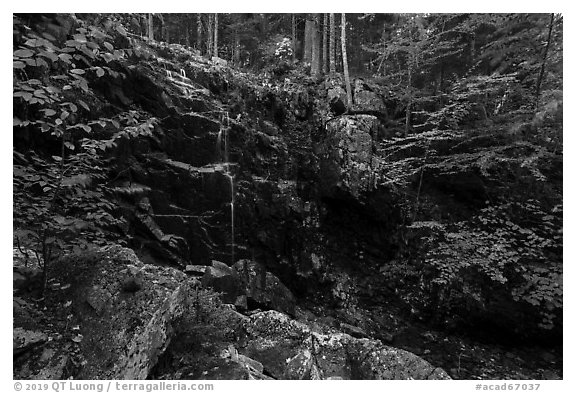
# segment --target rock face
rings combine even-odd
[[[321,334],[315,332],[305,325],[275,311],[269,311],[253,314],[247,327],[248,345],[239,351],[261,363],[269,374],[278,379],[450,379],[446,372],[431,365],[419,357],[409,352],[386,346],[377,340],[355,338],[343,333]]]
[[[223,302],[235,305],[244,309],[253,309],[258,308],[267,310],[272,309],[294,315],[296,300],[291,292],[276,276],[266,270],[264,266],[253,261],[247,260],[240,260],[232,268],[219,261],[213,261],[211,266],[207,267],[202,280],[202,285],[221,293]]]
[[[92,258],[64,258],[54,263],[50,270],[59,281],[51,280],[46,300],[57,320],[66,321],[65,325],[54,324],[44,331],[25,327],[31,324],[20,311],[15,313],[14,346],[16,378],[33,379],[147,379],[161,357],[181,348],[178,340],[198,340],[201,345],[218,345],[226,350],[210,352],[188,373],[183,365],[171,375],[197,379],[394,379],[445,379],[446,374],[415,355],[408,352],[385,346],[380,341],[366,338],[356,338],[328,327],[312,328],[276,310],[258,312],[247,318],[226,305],[214,306],[197,304],[193,307],[204,307],[211,322],[205,328],[212,332],[227,331],[228,336],[222,336],[215,342],[195,329],[202,315],[195,311],[195,325],[186,322],[196,297],[191,296],[198,281],[175,269],[143,264],[130,249],[115,246],[96,252]],[[217,261],[205,269],[203,283],[223,292],[223,299],[236,301],[243,296],[253,307],[272,308],[295,314],[295,298],[278,278],[253,261],[243,260],[230,267]],[[197,334],[187,339],[186,334]]]
[[[362,79],[357,79],[354,84],[354,104],[352,109],[356,111],[371,112],[380,116],[386,116],[386,107],[382,98],[376,93],[370,90],[370,89],[365,83]]]
[[[20,327],[13,328],[13,351],[14,355],[18,355],[27,351],[47,341],[48,338],[47,335],[41,332],[33,331],[26,330]]]
[[[175,323],[184,311],[191,283],[183,273],[175,269],[142,264],[131,249],[115,246],[97,254],[96,260],[66,258],[52,265],[51,271],[60,281],[57,289],[51,290],[46,294],[48,304],[57,309],[50,311],[68,322],[64,328],[40,334],[25,331],[17,327],[19,323],[26,324],[25,319],[15,318],[18,348],[41,343],[44,336],[50,336],[49,345],[32,350],[16,363],[22,362],[14,376],[25,378],[49,378],[66,379],[71,372],[76,379],[145,379],[171,340]]]
[[[353,115],[339,117],[327,123],[326,128],[326,135],[319,147],[321,160],[320,165],[320,173],[321,191],[323,195],[333,197],[346,193],[358,199],[363,192],[368,192],[375,189],[378,161],[374,155],[374,139],[377,134],[379,122],[376,117],[369,115]]]
[[[183,273],[174,269],[143,265],[130,249],[114,248],[107,251],[107,255],[98,264],[94,275],[84,288],[72,286],[71,291],[77,290],[76,302],[72,306],[78,320],[82,322],[81,329],[84,338],[80,346],[81,351],[97,355],[87,359],[87,364],[79,375],[84,379],[99,379],[103,378],[122,379],[145,379],[151,369],[170,341],[173,324],[184,310],[188,288],[186,277]],[[140,288],[131,293],[122,288],[122,284],[127,279],[140,280]],[[115,364],[111,369],[106,368],[108,364]]]
[[[202,279],[202,286],[211,288],[218,292],[222,293],[222,300],[226,303],[234,304],[236,300],[239,296],[244,295],[244,290],[241,285],[240,279],[237,272],[222,262],[217,261],[213,261],[211,266],[207,267],[204,275]]]
[[[346,112],[346,91],[340,86],[334,86],[329,88],[327,92],[327,99],[332,113],[336,115],[340,115]]]
[[[233,267],[239,276],[246,291],[248,306],[252,308],[271,309],[280,311],[291,315],[295,314],[296,299],[289,289],[273,274],[265,270],[264,266],[249,260],[240,260]]]

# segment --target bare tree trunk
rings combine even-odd
[[[311,34],[312,44],[312,51],[311,74],[312,76],[317,77],[321,74],[321,63],[320,59],[321,53],[320,37],[319,30],[319,22],[320,14],[314,14],[313,18],[313,25]]]
[[[291,25],[292,29],[292,61],[295,62],[296,60],[296,48],[297,50],[296,43],[296,18],[295,14],[292,14],[292,21]]]
[[[233,33],[234,37],[234,43],[232,46],[232,64],[236,65],[236,66],[240,65],[240,39],[238,36],[238,30],[234,29]]]
[[[148,38],[151,42],[152,41],[154,40],[153,23],[153,15],[154,14],[150,13],[148,15]]]
[[[352,98],[350,78],[349,74],[347,58],[346,43],[346,24],[345,13],[342,13],[341,28],[342,57],[343,64],[343,68],[345,80],[347,97],[347,105],[349,110],[353,103]]]
[[[329,71],[331,76],[336,72],[335,49],[335,36],[336,36],[335,32],[336,28],[335,23],[335,14],[331,12],[329,17],[330,21],[329,44]]]
[[[216,12],[214,15],[214,46],[213,55],[214,57],[218,57],[218,15]]]
[[[552,33],[553,29],[554,18],[554,14],[552,13],[550,18],[550,22],[549,24],[547,42],[538,78],[536,87],[535,108],[535,112],[537,112],[539,107],[539,101],[541,92],[541,88],[542,82],[544,78],[545,67],[551,42]]]
[[[190,18],[186,18],[185,21],[185,33],[184,42],[185,46],[190,47],[190,31],[191,25]]]
[[[328,63],[328,14],[324,12],[323,23],[323,30],[322,49],[323,47],[322,54],[322,73],[327,75]]]
[[[314,22],[311,15],[306,15],[305,30],[304,48],[303,61],[311,63],[312,61],[312,49],[313,41],[312,36],[314,29]]]
[[[213,40],[214,36],[213,29],[213,15],[208,13],[207,39],[208,37],[207,46],[207,50],[206,52],[208,57],[212,56],[213,46]]]
[[[340,33],[336,35],[336,63],[336,72],[341,72],[343,71],[342,66],[342,56],[341,33]]]
[[[147,19],[147,14],[139,14],[139,19],[138,17],[139,22],[140,36],[142,39],[146,33]]]
[[[166,42],[165,28],[165,24],[163,16],[161,13],[158,13],[157,16],[160,21],[159,37],[157,38],[158,40]]]
[[[197,30],[196,45],[196,49],[200,51],[200,54],[202,54],[202,20],[201,15],[203,14],[198,13],[197,16]]]

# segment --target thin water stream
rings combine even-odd
[[[228,112],[224,112],[224,117],[223,122],[225,126],[220,128],[217,138],[217,150],[224,169],[224,175],[228,178],[230,186],[230,203],[231,225],[231,241],[230,245],[231,249],[231,262],[234,263],[235,239],[234,216],[234,205],[235,201],[234,182],[234,178],[230,168],[229,155],[229,126],[230,124]],[[224,152],[222,157],[222,151]]]

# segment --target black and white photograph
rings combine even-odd
[[[563,275],[563,12],[524,13],[386,13],[385,3],[377,13],[174,13],[12,13],[12,113],[12,303],[13,361],[9,389],[100,392],[100,381],[116,381],[111,391],[123,391],[121,380],[154,382],[157,390],[227,390],[211,380],[439,380],[473,380],[467,390],[538,390],[541,382],[564,380]]]

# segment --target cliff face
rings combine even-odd
[[[204,276],[201,284],[225,293],[226,301],[245,314],[255,310],[278,310],[320,327],[323,335],[286,344],[287,369],[275,370],[273,377],[309,378],[320,375],[347,378],[446,377],[417,358],[362,337],[400,343],[406,320],[426,321],[439,330],[461,331],[474,323],[509,336],[533,337],[543,333],[555,341],[561,333],[561,314],[555,306],[547,317],[559,321],[552,330],[542,327],[540,311],[513,296],[524,294],[506,285],[522,286],[522,271],[504,267],[503,279],[483,264],[442,265],[442,258],[472,259],[466,246],[451,247],[462,235],[451,226],[455,221],[459,230],[482,220],[486,200],[494,200],[513,192],[526,193],[540,183],[502,182],[530,170],[520,158],[537,152],[531,144],[511,145],[503,136],[432,132],[401,138],[392,137],[385,103],[370,80],[356,80],[353,110],[344,114],[341,82],[336,78],[319,82],[295,73],[293,79],[271,80],[209,61],[183,46],[134,41],[133,45],[146,56],[122,58],[109,64],[113,71],[88,80],[86,96],[78,95],[72,99],[86,101],[92,120],[127,116],[155,119],[151,132],[119,138],[106,154],[105,184],[111,192],[107,196],[125,221],[112,231],[135,252],[136,265],[163,266],[177,282],[186,280],[181,270]],[[245,366],[255,359],[270,373],[269,355],[259,346],[260,332],[239,352],[250,359],[239,362],[234,348],[220,360],[230,366],[230,375],[266,377],[259,366]],[[52,155],[59,141],[30,127],[15,135],[15,164],[29,166],[30,154]],[[362,354],[373,347],[393,363],[399,359],[415,365],[417,374],[383,373],[377,361],[367,364],[346,363],[344,353]],[[320,340],[338,360],[342,370],[315,369],[310,340]],[[166,349],[177,352],[165,335],[155,347],[146,349],[138,376],[148,375]],[[167,320],[161,315],[154,320],[164,328],[183,315],[180,307],[169,304],[149,304],[152,314],[165,309],[175,313]],[[553,156],[542,176],[557,176],[559,160]],[[115,135],[114,125],[106,122],[97,132],[100,137]],[[286,318],[272,313],[251,317],[250,323],[271,319]],[[355,336],[337,337],[322,329],[339,329]],[[180,302],[178,288],[162,297]],[[481,240],[471,240],[471,247],[485,247]],[[431,248],[431,243],[442,240],[445,248]],[[122,336],[126,345],[139,338]],[[154,373],[174,373],[159,366]],[[557,248],[546,254],[556,261]],[[551,208],[557,201],[551,199],[544,202]],[[542,187],[538,195],[553,194]],[[561,188],[561,175],[553,187]],[[189,370],[189,375],[207,370]],[[49,69],[40,77],[50,77]]]

